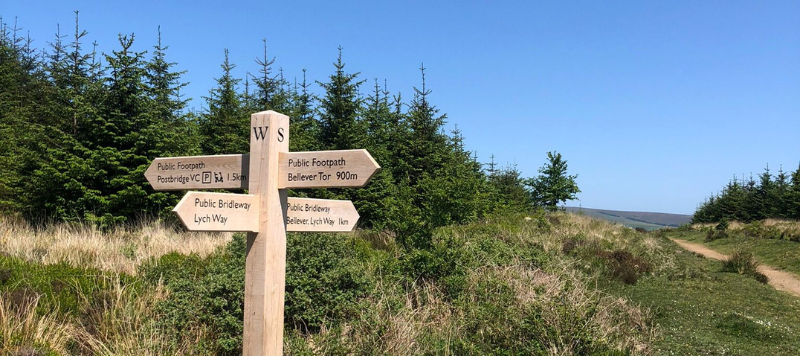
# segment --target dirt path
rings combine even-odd
[[[769,280],[768,284],[779,290],[787,292],[796,296],[800,297],[800,277],[792,273],[781,271],[769,266],[764,265],[760,265],[757,270],[767,276]],[[727,259],[729,257],[700,244],[694,243],[679,239],[672,238],[670,239],[686,250],[700,254],[708,258],[719,260]]]

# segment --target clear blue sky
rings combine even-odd
[[[33,1],[0,0],[0,14],[9,25],[14,21],[42,47],[53,41],[57,23],[65,35],[74,32],[74,10],[79,10],[81,27],[89,32],[88,42],[97,41],[101,52],[118,49],[116,34],[136,33],[136,49],[149,50],[156,42],[157,28],[160,24],[168,58],[187,72],[182,79],[191,83],[185,93],[194,99],[189,105],[201,110],[204,97],[220,75],[224,49],[228,47],[237,77],[258,70],[253,60],[262,54],[262,37],[267,39],[268,49],[287,78],[301,77],[305,67],[311,80],[324,80],[332,73],[338,45],[343,47],[346,70],[361,73],[360,79],[388,81],[389,90],[410,99],[413,87],[420,84],[419,66],[424,61],[432,102],[448,116],[448,130],[457,125],[465,134],[467,147],[486,163],[492,153],[500,164],[515,163],[524,176],[535,176],[551,150],[563,153],[583,192],[569,205],[622,210],[691,213],[706,196],[719,190],[733,175],[759,174],[768,163],[771,170],[796,170],[800,161],[800,1],[616,1],[612,2],[462,1]]]

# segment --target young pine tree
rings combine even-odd
[[[205,99],[208,109],[200,116],[200,129],[203,139],[202,149],[205,154],[229,154],[244,153],[249,151],[249,141],[250,113],[245,112],[241,96],[237,90],[237,85],[242,81],[233,77],[232,71],[236,66],[229,61],[229,51],[225,49],[225,58],[221,67],[223,71],[222,76],[216,79],[217,87],[211,90]]]
[[[429,96],[432,92],[426,87],[425,68],[423,64],[420,68],[422,79],[421,89],[414,87],[414,95],[406,115],[411,132],[409,137],[408,150],[408,157],[410,185],[415,186],[422,178],[425,173],[431,174],[442,167],[449,152],[447,145],[448,138],[442,131],[447,115],[439,115],[439,110],[430,103]]]
[[[556,152],[547,152],[548,162],[539,169],[540,176],[528,180],[527,185],[531,187],[533,196],[535,203],[551,211],[556,211],[559,203],[563,203],[567,201],[576,199],[576,194],[580,192],[576,182],[577,175],[567,175],[567,161],[563,159],[561,154]]]
[[[365,82],[357,80],[359,73],[348,74],[344,70],[345,65],[342,60],[342,48],[339,46],[339,54],[334,66],[336,70],[327,83],[317,82],[325,91],[324,95],[318,99],[319,104],[320,126],[319,139],[324,148],[334,150],[359,148],[365,140],[366,133],[359,119],[359,115],[363,101],[359,94],[359,86]]]
[[[787,206],[788,204],[789,217],[793,219],[800,219],[800,166],[799,164],[797,170],[791,174],[791,187],[788,193]]]
[[[290,116],[290,134],[291,132],[290,147],[290,151],[315,151],[321,149],[317,140],[319,136],[319,124],[314,115],[314,96],[309,92],[310,85],[307,81],[306,74],[306,69],[303,69],[303,75],[302,82],[298,85],[296,84],[292,93],[291,108],[287,114]]]
[[[159,25],[157,43],[153,48],[153,56],[146,65],[146,87],[151,104],[150,111],[155,118],[154,123],[160,131],[164,133],[159,149],[165,156],[187,156],[200,154],[199,141],[194,121],[188,120],[184,112],[189,101],[181,98],[181,90],[189,84],[181,81],[181,77],[187,71],[173,71],[176,63],[166,60],[166,51],[169,47],[162,44],[161,30]]]

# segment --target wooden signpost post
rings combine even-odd
[[[144,174],[155,190],[208,189],[249,189],[249,194],[188,192],[173,210],[188,229],[194,231],[248,231],[245,277],[244,323],[243,355],[282,355],[286,256],[286,231],[351,232],[360,218],[352,203],[348,201],[287,197],[286,188],[362,187],[380,167],[366,150],[352,150],[305,152],[288,152],[289,117],[273,111],[251,114],[250,154],[156,158]]]

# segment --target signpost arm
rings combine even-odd
[[[285,288],[286,253],[286,212],[287,200],[286,189],[278,190],[278,179],[279,153],[289,151],[289,117],[273,111],[265,111],[251,115],[249,188],[250,193],[259,197],[259,232],[247,234],[247,246],[245,282],[243,353],[246,356],[275,356],[282,355],[283,338],[283,320]]]

